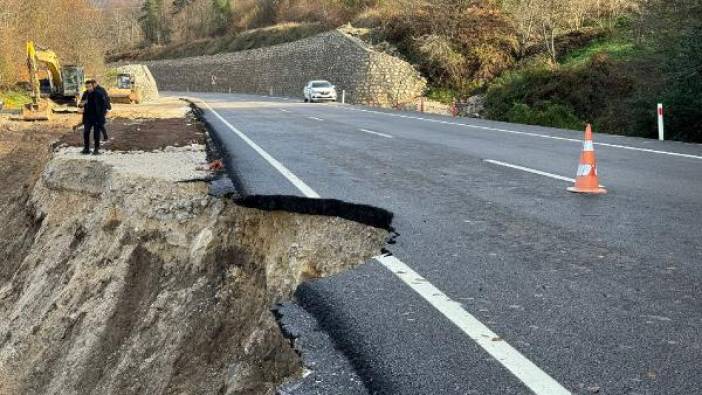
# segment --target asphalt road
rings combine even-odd
[[[635,394],[692,394],[702,392],[702,232],[702,146],[595,134],[600,181],[610,192],[602,196],[585,196],[565,192],[570,183],[557,177],[575,177],[582,134],[565,130],[337,105],[305,104],[297,101],[244,95],[198,94],[207,104],[205,114],[230,153],[247,194],[305,194],[230,127],[239,131],[321,197],[373,205],[392,211],[399,238],[388,250],[425,279],[406,282],[376,260],[339,276],[306,284],[297,294],[302,307],[313,314],[348,358],[370,392],[408,394],[474,394],[557,393],[560,388],[544,384],[545,377],[574,393]],[[495,333],[491,339],[482,339],[457,325],[457,319],[419,295],[424,283],[430,285],[435,296],[459,303],[462,310]],[[506,165],[516,165],[548,174],[538,174]],[[492,356],[487,350],[505,346]]]

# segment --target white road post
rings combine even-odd
[[[269,89],[269,96],[271,96],[272,98],[273,94],[273,89],[271,86]]]
[[[345,104],[345,99],[346,91],[344,90],[342,90],[342,94],[341,103],[344,104]]]
[[[663,111],[663,107],[662,103],[658,103],[657,107],[658,125],[658,136],[660,141],[664,141],[664,128]]]

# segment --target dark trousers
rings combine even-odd
[[[108,137],[105,125],[107,124],[105,123],[103,123],[98,125],[99,128],[103,137],[103,140],[107,141]]]
[[[93,132],[93,136],[95,151],[99,151],[100,145],[100,135],[101,131],[104,126],[99,123],[85,123],[84,126],[83,141],[84,139],[84,150],[89,151],[90,141],[90,137],[91,129]]]

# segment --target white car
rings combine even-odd
[[[308,82],[303,91],[304,101],[307,102],[336,101],[337,97],[336,87],[328,81],[324,80],[314,80]]]

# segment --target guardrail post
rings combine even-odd
[[[664,141],[664,128],[663,111],[663,107],[662,103],[658,103],[657,107],[658,125],[658,137],[660,141]]]

